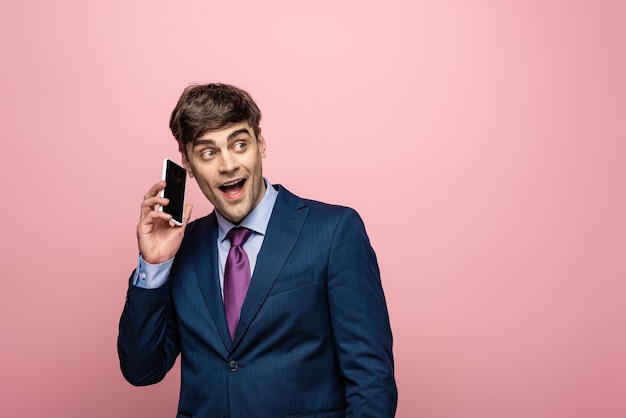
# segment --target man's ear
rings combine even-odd
[[[257,143],[261,157],[264,158],[266,157],[266,143],[264,138],[262,134],[261,133],[261,129],[262,128],[258,127],[257,139]]]
[[[180,151],[181,153],[181,158],[183,167],[184,167],[188,174],[190,178],[193,178],[194,176],[185,151]]]

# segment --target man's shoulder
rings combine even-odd
[[[205,233],[213,227],[217,228],[217,222],[216,217],[214,211],[200,218],[198,218],[188,223],[185,232],[185,236],[194,234],[199,233]]]
[[[353,210],[352,208],[345,206],[337,204],[322,201],[310,198],[302,197],[291,192],[280,184],[274,185],[278,192],[279,191],[277,201],[290,202],[303,205],[312,208],[323,210],[338,211],[349,210]]]
[[[359,216],[356,210],[350,207],[338,204],[330,203],[314,199],[301,197],[296,195],[289,191],[283,186],[279,184],[275,186],[279,192],[277,200],[277,203],[290,205],[296,208],[304,208],[308,209],[310,214],[331,217],[354,216],[359,217]]]

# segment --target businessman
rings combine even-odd
[[[143,198],[137,233],[140,254],[138,266],[131,276],[119,329],[118,350],[122,373],[132,385],[149,385],[161,381],[181,354],[181,385],[177,417],[212,418],[272,418],[295,417],[318,418],[386,418],[395,416],[397,399],[392,350],[392,336],[377,262],[360,216],[353,209],[300,198],[263,177],[262,160],[266,155],[266,143],[260,128],[261,113],[248,93],[228,84],[191,85],[184,91],[172,113],[170,127],[182,157],[182,164],[214,207],[213,213],[189,223],[192,207],[186,204],[183,225],[173,225],[170,214],[157,210],[169,202],[158,195],[165,185],[162,181],[153,185]]]

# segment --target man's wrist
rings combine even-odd
[[[165,262],[156,264],[150,263],[144,260],[141,254],[139,254],[138,261],[138,267],[132,283],[136,286],[148,289],[152,289],[160,287],[166,282],[169,276],[169,272],[173,263],[174,259],[173,257]]]

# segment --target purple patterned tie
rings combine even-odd
[[[224,274],[224,303],[227,321],[231,337],[233,340],[239,322],[241,310],[251,279],[251,272],[248,257],[242,246],[250,236],[251,230],[244,228],[237,227],[230,230],[227,235],[231,245],[226,262]]]

